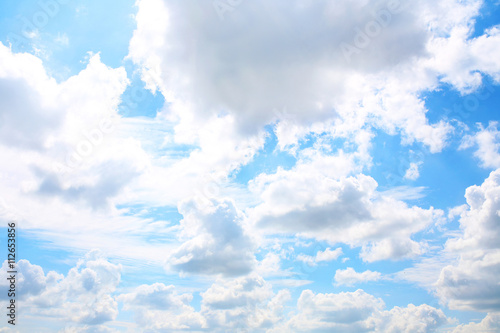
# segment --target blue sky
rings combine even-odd
[[[500,330],[500,290],[497,277],[500,270],[500,129],[498,111],[500,96],[500,7],[497,1],[329,1],[199,1],[141,0],[137,1],[45,0],[1,3],[0,10],[0,218],[5,235],[8,221],[17,221],[18,325],[0,322],[0,332],[448,332],[494,332]],[[0,283],[2,307],[8,303],[6,278]],[[7,275],[6,262],[0,272]]]

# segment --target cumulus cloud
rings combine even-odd
[[[118,304],[112,295],[120,281],[121,275],[121,266],[112,264],[104,258],[100,251],[92,251],[64,276],[51,271],[45,275],[41,267],[33,264],[26,260],[19,260],[18,265],[18,286],[20,293],[20,299],[35,316],[47,316],[56,317],[65,322],[70,322],[87,325],[98,325],[115,319],[118,314]],[[0,271],[6,276],[8,268],[7,262],[4,262]],[[1,285],[2,289],[7,288],[6,282],[2,281]]]
[[[172,285],[167,286],[161,283],[156,283],[151,285],[142,285],[134,289],[132,292],[119,295],[117,299],[124,304],[124,309],[133,311],[135,315],[135,321],[142,329],[159,330],[182,330],[189,329],[191,330],[200,329],[206,326],[204,318],[189,305],[192,299],[192,295],[179,293],[177,289]]]
[[[412,162],[406,172],[404,176],[405,179],[414,180],[418,179],[419,175],[420,177],[419,169],[419,165],[422,163],[416,163]]]
[[[315,162],[299,161],[295,167],[290,170],[279,170],[273,174],[261,174],[250,182],[251,189],[262,198],[262,203],[249,210],[249,216],[256,226],[269,233],[298,234],[302,236],[335,243],[343,243],[355,246],[362,246],[361,257],[368,262],[385,259],[399,259],[413,257],[425,252],[425,244],[417,242],[411,239],[412,234],[425,229],[440,219],[444,212],[431,208],[427,210],[415,206],[410,207],[404,202],[377,192],[377,182],[372,178],[363,174],[347,177],[331,175],[333,169],[312,169]]]
[[[496,313],[488,313],[482,321],[478,323],[470,322],[472,323],[457,326],[451,333],[471,333],[490,332],[494,332],[500,330],[500,315]]]
[[[382,277],[381,273],[368,270],[360,273],[356,272],[352,267],[349,267],[344,270],[340,269],[337,270],[334,277],[335,284],[341,286],[343,285],[348,286],[352,286],[358,283],[373,281],[379,281]]]
[[[436,292],[443,302],[453,309],[484,311],[498,311],[500,307],[500,288],[497,277],[500,272],[500,248],[498,242],[500,235],[499,221],[500,201],[500,169],[492,172],[486,180],[479,186],[475,185],[468,188],[465,195],[468,207],[461,215],[460,222],[463,234],[446,242],[445,250],[460,256],[459,263],[443,267],[436,285]]]
[[[316,294],[309,290],[304,290],[299,298],[297,305],[298,310],[282,328],[276,330],[276,332],[292,331],[297,332],[414,332],[432,332],[449,321],[442,311],[425,304],[417,306],[410,304],[405,308],[395,307],[390,310],[384,310],[385,305],[383,301],[359,289],[354,292],[344,292],[337,294]]]
[[[201,293],[202,299],[202,307],[201,312],[206,319],[208,326],[217,329],[227,330],[227,328],[240,329],[252,329],[252,331],[262,331],[273,326],[283,318],[283,314],[285,304],[291,297],[290,292],[285,289],[280,290],[277,294],[273,293],[271,284],[255,274],[231,280],[218,279],[207,291]]]
[[[323,251],[318,251],[315,256],[310,256],[302,254],[301,254],[297,256],[297,260],[299,260],[307,263],[311,266],[315,266],[316,264],[320,262],[331,261],[338,259],[338,257],[342,255],[343,253],[342,248],[339,247],[334,250],[332,250],[328,248]]]
[[[389,311],[384,311],[377,316],[374,320],[377,328],[376,332],[384,332],[393,333],[402,332],[406,333],[419,332],[435,332],[440,327],[451,322],[442,311],[426,304],[416,306],[410,303],[405,309],[397,306]]]
[[[259,276],[253,274],[248,276],[228,279],[222,278],[218,279],[205,291],[200,293],[202,298],[200,311],[196,311],[189,304],[192,300],[192,294],[181,294],[176,287],[159,283],[139,286],[134,291],[118,296],[118,300],[124,303],[124,309],[134,311],[137,324],[142,328],[156,331],[169,330],[177,330],[225,332],[229,329],[234,330],[251,330],[257,332],[263,332],[284,318],[284,305],[290,298],[290,293],[286,290],[281,290],[277,294],[273,293],[271,284]]]
[[[370,321],[370,315],[377,310],[382,310],[384,303],[379,299],[360,290],[350,293],[328,294],[315,294],[309,290],[304,290],[298,300],[297,305],[298,313],[289,320],[288,325],[292,330],[299,332],[324,332],[328,331],[345,332],[362,332],[367,331],[373,328],[372,324]]]
[[[243,225],[243,214],[237,208],[232,201],[227,200],[218,202],[214,200],[193,200],[184,201],[179,206],[179,211],[185,218],[180,222],[183,236],[188,239],[168,257],[167,262],[168,266],[183,273],[234,276],[246,274],[251,271],[256,262],[253,252],[254,243]]]
[[[45,148],[54,132],[59,130],[66,114],[64,107],[56,103],[59,90],[56,81],[48,76],[40,59],[30,54],[15,54],[7,47],[0,43],[0,98],[0,112],[1,126],[0,143],[30,149],[41,149]]]
[[[225,15],[227,19],[221,20],[213,3],[178,2],[165,0],[143,0],[138,2],[137,27],[129,45],[129,58],[142,67],[143,79],[151,90],[159,89],[171,105],[162,114],[168,119],[177,119],[176,136],[196,138],[199,125],[215,114],[219,116],[232,115],[239,133],[255,133],[265,125],[277,121],[276,131],[281,148],[311,132],[341,128],[360,132],[367,123],[393,134],[399,131],[407,142],[419,141],[427,144],[432,152],[439,152],[445,145],[452,126],[443,122],[429,123],[425,115],[427,111],[419,95],[421,91],[434,87],[440,73],[437,66],[415,59],[426,59],[431,55],[427,49],[427,42],[448,24],[465,24],[477,11],[479,1],[463,4],[457,1],[440,9],[440,16],[433,15],[433,3],[426,1],[416,4],[404,1],[367,1],[363,3],[322,1],[313,3],[277,1],[271,4],[261,1],[242,3]],[[345,52],[345,45],[356,52]]]
[[[493,121],[485,128],[479,123],[479,131],[474,135],[466,135],[463,139],[460,149],[465,149],[471,147],[477,148],[473,155],[480,160],[481,167],[486,168],[500,168],[500,132],[498,129],[498,122]]]

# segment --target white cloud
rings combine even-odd
[[[349,267],[344,270],[338,269],[335,274],[334,279],[336,285],[343,286],[341,285],[348,286],[352,286],[358,283],[373,281],[379,281],[382,277],[381,273],[368,270],[360,273],[356,272],[352,267]]]
[[[305,237],[325,240],[331,243],[343,243],[355,246],[362,246],[361,257],[366,261],[373,261],[385,259],[399,259],[413,257],[423,253],[426,247],[425,243],[419,243],[411,239],[412,234],[425,229],[442,218],[443,212],[432,208],[426,210],[415,206],[410,207],[404,202],[376,192],[377,184],[373,178],[360,174],[354,177],[336,177],[331,168],[315,168],[317,161],[309,162],[299,161],[295,167],[290,170],[279,170],[273,174],[261,174],[250,182],[251,189],[262,198],[262,203],[248,210],[249,217],[258,227],[269,233],[298,234]]]
[[[98,326],[80,326],[82,327],[74,326],[69,326],[64,328],[63,330],[59,331],[59,333],[117,333],[121,331],[101,325],[96,325]]]
[[[43,317],[48,316],[57,318],[64,322],[72,322],[85,325],[98,325],[115,319],[118,314],[118,305],[112,295],[120,281],[121,275],[121,266],[112,264],[105,259],[99,251],[92,251],[64,276],[51,271],[45,275],[41,267],[30,263],[26,260],[19,260],[18,265],[18,286],[20,293],[20,300],[32,315]],[[7,275],[7,262],[4,262],[1,269],[2,274]],[[7,287],[6,282],[1,281],[2,290]]]
[[[236,329],[251,329],[256,332],[271,327],[283,318],[284,305],[291,297],[290,293],[285,289],[280,290],[277,294],[273,293],[271,285],[260,277],[256,275],[252,275],[231,280],[217,280],[208,290],[201,294],[202,298],[202,307],[201,312],[207,320],[208,326],[214,329],[223,331],[229,328]]]
[[[297,305],[297,311],[284,326],[278,328],[272,332],[365,332],[432,332],[449,321],[442,311],[425,304],[418,306],[410,304],[405,308],[395,307],[390,310],[383,310],[385,306],[383,301],[361,290],[353,292],[344,292],[337,294],[316,294],[309,290],[304,290],[299,298]]]
[[[134,311],[136,323],[143,329],[148,329],[153,331],[178,330],[224,332],[230,329],[235,331],[252,329],[253,332],[262,332],[283,319],[284,305],[290,298],[290,293],[284,289],[274,295],[271,284],[255,274],[243,277],[228,279],[218,279],[205,291],[200,294],[202,298],[200,311],[196,312],[189,304],[192,299],[192,294],[180,294],[176,287],[159,283],[139,286],[132,292],[118,296],[118,300],[124,303],[124,309]]]
[[[137,27],[129,46],[129,58],[143,68],[143,79],[151,89],[159,89],[171,105],[162,113],[169,119],[177,119],[176,137],[196,139],[198,126],[214,115],[232,115],[239,133],[255,133],[264,125],[278,120],[276,131],[281,149],[288,146],[309,133],[333,132],[333,128],[343,129],[347,133],[362,131],[366,124],[380,128],[391,134],[402,132],[405,142],[422,141],[435,153],[443,149],[452,127],[444,122],[430,124],[424,115],[427,111],[419,96],[421,92],[435,87],[440,68],[430,61],[419,61],[429,58],[427,42],[452,26],[466,24],[477,12],[479,2],[464,3],[457,1],[447,1],[440,9],[439,15],[434,14],[435,4],[429,1],[414,3],[394,1],[390,4],[382,1],[368,1],[362,4],[345,1],[333,3],[322,1],[308,4],[298,1],[269,3],[261,1],[247,2],[238,6],[222,21],[212,3],[181,3],[165,0],[143,0],[138,2]],[[346,59],[340,47],[341,43],[356,44],[361,31],[375,24],[381,28],[374,36],[371,32],[366,46],[358,47],[356,54]],[[388,22],[379,23],[383,11]],[[247,24],[257,28],[247,30]],[[439,48],[434,53],[440,55]]]
[[[397,333],[430,332],[435,332],[440,327],[451,322],[441,310],[425,304],[417,306],[410,304],[405,308],[402,308],[397,306],[389,311],[383,311],[375,320],[377,328],[377,332]]]
[[[419,169],[419,165],[422,163],[416,163],[412,162],[406,172],[404,176],[405,179],[414,180],[418,179],[419,175],[420,177]]]
[[[256,262],[253,252],[254,245],[253,241],[243,226],[243,214],[237,209],[232,201],[226,200],[220,202],[200,199],[185,201],[179,205],[179,211],[184,217],[181,223],[181,233],[187,240],[166,259],[168,266],[183,273],[234,276],[250,273]]]
[[[488,313],[487,315],[481,322],[477,323],[472,322],[468,324],[462,325],[457,326],[451,333],[471,333],[494,332],[500,330],[500,315],[496,313]]]
[[[124,309],[134,311],[136,324],[140,325],[141,329],[158,330],[183,330],[188,329],[195,330],[200,329],[206,326],[205,319],[189,305],[192,299],[192,294],[180,294],[173,285],[167,286],[161,283],[156,283],[151,285],[141,285],[129,293],[119,295],[117,299],[124,304]]]
[[[449,35],[443,36],[439,36],[429,42],[428,47],[433,56],[429,64],[432,69],[444,74],[441,80],[451,84],[464,94],[474,91],[482,82],[482,73],[489,75],[497,82],[500,82],[500,61],[487,55],[499,52],[500,29],[496,26],[486,30],[484,34],[474,38],[469,38],[473,30],[471,25],[463,23],[454,26],[449,30]],[[481,1],[472,1],[465,6],[469,7],[470,13],[465,15],[470,17],[477,14]]]
[[[477,147],[477,149],[473,155],[479,159],[483,168],[500,168],[500,132],[498,129],[498,122],[492,120],[486,128],[479,124],[479,131],[474,135],[466,135],[463,139],[460,149],[465,149],[471,147]]]
[[[469,208],[461,214],[460,223],[463,233],[455,238],[450,238],[446,243],[445,250],[449,252],[460,256],[458,263],[449,265],[443,268],[436,284],[436,292],[443,302],[453,309],[484,311],[498,311],[500,307],[500,287],[498,283],[498,276],[500,272],[500,247],[498,241],[500,237],[499,219],[500,203],[500,169],[492,172],[480,187],[476,185],[467,188],[465,195]]]
[[[298,313],[291,318],[287,324],[290,329],[297,332],[325,332],[329,331],[342,332],[359,332],[368,331],[373,328],[370,317],[373,312],[378,310],[382,310],[384,303],[380,300],[360,290],[351,293],[327,294],[315,294],[309,290],[304,290],[298,300],[297,305]]]
[[[48,145],[53,132],[59,130],[66,114],[64,106],[56,104],[59,91],[56,81],[48,76],[40,59],[27,53],[19,54],[13,54],[9,48],[0,43],[0,117],[1,121],[0,130],[0,143],[30,149],[42,149]]]
[[[297,260],[299,260],[307,263],[312,266],[316,265],[318,262],[331,261],[338,259],[338,257],[342,255],[343,253],[342,248],[339,247],[334,250],[332,250],[328,248],[323,251],[318,251],[314,257],[302,254],[301,254],[297,256]]]

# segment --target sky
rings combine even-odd
[[[7,253],[8,223],[16,223],[16,326],[9,324],[4,313],[0,332],[421,332],[500,332],[500,88],[500,2],[475,0],[316,0],[213,0],[108,0],[6,0],[0,4],[0,247]],[[5,310],[10,301],[7,259],[0,268],[0,305]]]

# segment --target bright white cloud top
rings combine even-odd
[[[8,221],[17,224],[16,327],[2,319],[0,332],[493,332],[500,330],[500,160],[500,6],[496,1],[460,0],[271,1],[257,0],[177,1],[173,0],[103,1],[33,0],[0,4],[0,219],[6,240]],[[5,310],[10,301],[7,260],[0,267],[0,303]]]

